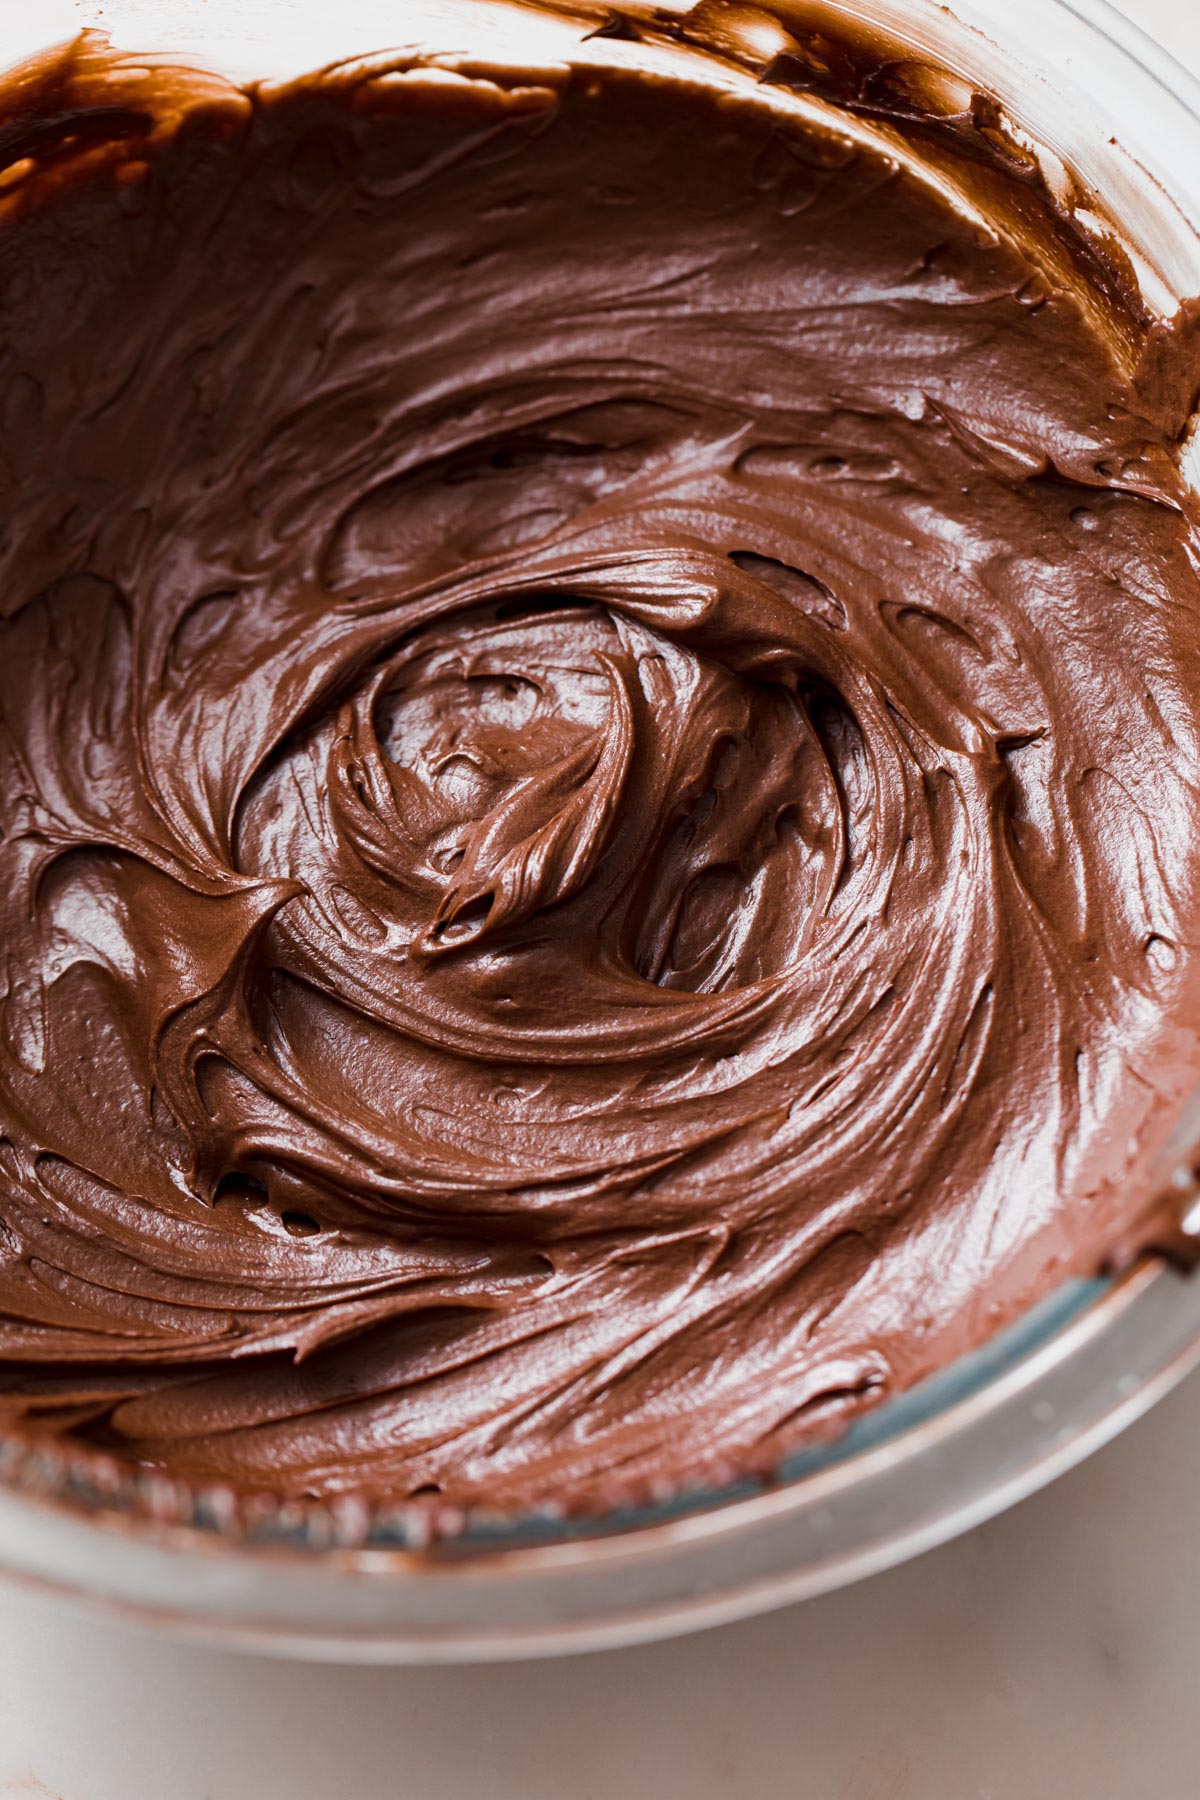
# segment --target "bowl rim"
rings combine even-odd
[[[497,1547],[463,1541],[371,1548],[336,1536],[337,1502],[308,1502],[308,1521],[323,1520],[322,1532],[305,1531],[295,1504],[269,1500],[248,1531],[188,1520],[177,1506],[182,1483],[146,1488],[146,1473],[126,1464],[101,1505],[78,1484],[78,1454],[30,1433],[0,1439],[0,1564],[24,1582],[215,1645],[348,1661],[433,1662],[528,1657],[645,1641],[767,1610],[842,1586],[924,1551],[999,1512],[1084,1458],[1138,1418],[1200,1361],[1200,1284],[1153,1256],[1113,1280],[1086,1284],[1071,1317],[964,1396],[877,1445],[793,1480],[649,1525],[545,1542]]]

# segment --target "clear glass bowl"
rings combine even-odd
[[[989,1344],[863,1419],[836,1443],[794,1456],[769,1486],[749,1482],[574,1526],[544,1515],[514,1522],[473,1515],[448,1542],[422,1542],[421,1513],[355,1503],[245,1501],[14,1432],[0,1438],[0,1568],[99,1605],[118,1608],[209,1640],[290,1654],[387,1661],[514,1657],[627,1643],[740,1616],[838,1586],[934,1545],[1027,1495],[1120,1431],[1200,1360],[1200,1283],[1151,1258],[1118,1279],[1071,1283]],[[947,67],[994,94],[1053,170],[1069,166],[1136,250],[1147,299],[1163,312],[1200,288],[1200,85],[1102,0],[885,0],[841,0],[835,10],[888,27],[916,56]],[[284,75],[397,42],[395,0],[104,0],[51,0],[32,17],[0,27],[0,54],[10,62],[86,23],[103,26],[122,47],[188,54],[237,78]],[[581,27],[514,15],[490,0],[405,0],[402,39],[493,56],[635,57],[636,47],[581,39]],[[1182,1116],[1162,1168],[1186,1207],[1195,1199],[1200,1096]]]

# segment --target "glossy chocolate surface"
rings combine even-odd
[[[760,1468],[978,1342],[1069,1273],[1094,1270],[1148,1218],[1147,1163],[1197,1072],[1200,599],[1195,506],[1178,470],[1178,440],[1196,378],[1188,333],[1152,328],[1123,276],[997,153],[980,196],[924,127],[901,158],[804,112],[778,87],[747,97],[633,69],[349,68],[255,91],[111,55],[91,39],[11,85],[0,140],[0,416],[3,420],[0,666],[0,1399],[11,1409],[183,1475],[272,1488],[598,1509],[729,1468]]]

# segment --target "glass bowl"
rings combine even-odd
[[[368,1661],[442,1661],[525,1656],[629,1643],[749,1614],[839,1586],[937,1544],[1025,1496],[1123,1429],[1200,1360],[1200,1282],[1149,1256],[1117,1278],[1069,1283],[988,1344],[860,1420],[836,1442],[793,1455],[772,1479],[693,1491],[656,1507],[571,1523],[545,1513],[514,1521],[473,1513],[443,1536],[427,1511],[343,1500],[299,1503],[196,1487],[19,1429],[0,1435],[0,1571],[212,1641],[280,1653]],[[910,52],[989,90],[1041,156],[1047,174],[1073,170],[1097,213],[1119,222],[1151,305],[1164,313],[1200,287],[1200,85],[1103,0],[841,0],[829,10],[885,28]],[[403,42],[486,55],[630,60],[639,49],[605,38],[583,41],[587,26],[480,0],[406,0],[398,28],[395,0],[170,0],[53,0],[0,30],[1,59],[11,63],[86,24],[102,26],[122,48],[180,53],[237,78],[285,75]],[[1185,1235],[1199,1193],[1200,1097],[1182,1115],[1159,1174],[1178,1190]],[[733,58],[719,78],[754,81]]]

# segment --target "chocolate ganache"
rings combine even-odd
[[[1197,1070],[1200,603],[1195,509],[1177,455],[1192,391],[1178,331],[1151,324],[1117,257],[1085,237],[1018,163],[954,155],[894,121],[892,149],[768,84],[749,94],[630,63],[502,69],[401,57],[247,89],[83,41],[11,79],[0,123],[0,825],[0,1405],[12,1414],[187,1477],[270,1489],[590,1510],[669,1491],[716,1468],[761,1469],[945,1362],[1143,1227],[1153,1156]]]

